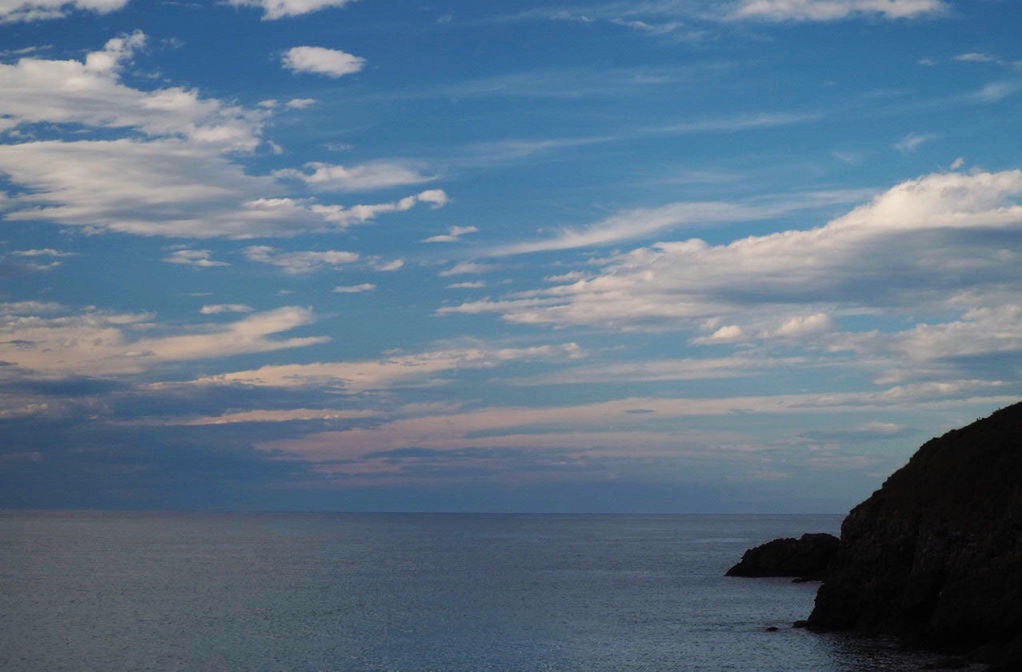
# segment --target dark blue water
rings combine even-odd
[[[319,514],[133,514],[0,512],[0,671],[250,670],[254,671],[479,672],[694,670],[803,671],[916,670],[924,660],[879,644],[791,629],[789,624],[808,615],[817,586],[778,579],[733,579],[721,575],[752,544],[809,531],[837,531],[840,516],[642,516]]]

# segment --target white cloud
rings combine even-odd
[[[346,206],[280,196],[283,187],[272,177],[250,175],[236,159],[236,153],[255,150],[262,142],[263,129],[270,112],[265,109],[248,109],[200,96],[197,91],[176,87],[145,91],[125,86],[119,79],[136,51],[147,42],[144,34],[137,32],[107,41],[103,49],[89,53],[83,61],[23,58],[13,65],[0,64],[0,131],[37,123],[82,125],[71,141],[34,141],[0,144],[0,172],[21,190],[2,199],[7,219],[14,221],[40,220],[97,231],[195,238],[285,236],[342,228],[370,220],[382,213],[407,211],[420,202],[438,208],[446,203],[446,193],[434,189],[390,203]]]
[[[699,337],[692,339],[692,343],[701,344],[733,343],[742,340],[746,336],[743,330],[740,326],[734,325],[726,325],[720,327],[707,336]]]
[[[482,274],[492,272],[500,267],[496,265],[467,261],[456,263],[450,268],[439,273],[439,277],[448,277],[457,275],[474,274]]]
[[[709,318],[719,318],[753,336],[776,329],[778,321],[840,310],[946,313],[948,305],[990,306],[1022,288],[1022,259],[1011,243],[1022,229],[1022,169],[993,173],[939,173],[904,182],[824,226],[744,238],[727,244],[711,245],[699,239],[661,243],[599,261],[603,271],[594,277],[507,296],[500,300],[477,301],[440,309],[439,313],[498,313],[511,322],[559,325],[597,325],[626,330],[673,323],[694,326]]]
[[[992,82],[985,85],[968,97],[980,103],[996,103],[1018,92],[1022,87],[1018,82],[1012,81],[1003,81],[1001,82]]]
[[[424,239],[423,242],[430,243],[439,243],[458,242],[462,236],[469,234],[479,232],[478,228],[474,226],[452,226],[449,230],[448,234],[435,235]]]
[[[933,134],[928,134],[910,133],[894,145],[895,149],[906,154],[915,152],[920,146],[939,137]]]
[[[558,275],[546,276],[543,280],[547,282],[558,283],[572,282],[593,277],[591,273],[580,271],[572,271]]]
[[[729,117],[722,117],[683,122],[669,125],[645,129],[647,133],[662,134],[688,134],[729,132],[786,126],[820,119],[820,114],[804,113],[758,113],[758,114]]]
[[[17,268],[35,272],[45,272],[54,270],[62,265],[61,261],[54,260],[52,261],[40,263],[36,262],[25,262],[17,264]]]
[[[129,0],[0,0],[0,23],[15,22],[23,22],[62,18],[71,10],[91,11],[101,14],[105,14],[123,8]]]
[[[33,257],[45,256],[52,257],[65,257],[76,256],[76,253],[60,251],[52,248],[47,248],[43,249],[16,250],[11,253],[18,256]]]
[[[0,302],[0,315],[30,315],[42,313],[51,313],[64,311],[65,307],[61,304],[54,302],[24,301],[16,302]]]
[[[228,266],[228,263],[211,259],[211,250],[179,249],[174,251],[162,260],[167,263],[200,267],[217,267]]]
[[[970,52],[968,53],[963,53],[955,56],[954,60],[961,62],[988,62],[999,63],[1000,59],[994,56],[988,54],[975,52]]]
[[[656,35],[668,34],[684,26],[684,24],[679,22],[671,22],[659,24],[652,24],[639,20],[628,20],[617,18],[610,21],[612,23],[644,32]]]
[[[691,227],[736,222],[763,220],[800,210],[835,203],[846,203],[865,198],[873,192],[853,191],[824,191],[794,195],[785,199],[774,199],[769,202],[748,204],[724,202],[680,202],[654,208],[640,208],[626,211],[580,228],[563,227],[557,235],[543,240],[505,245],[490,251],[491,255],[498,256],[609,245],[652,235],[683,226]]]
[[[275,310],[253,314],[237,322],[196,325],[179,329],[177,333],[161,336],[151,335],[160,326],[152,323],[152,315],[145,313],[127,314],[92,310],[60,316],[6,315],[0,322],[0,360],[13,364],[2,373],[48,377],[78,375],[111,375],[136,373],[171,362],[228,357],[234,355],[308,346],[330,340],[322,337],[275,339],[269,337],[311,323],[314,317],[310,310],[298,307],[285,307]]]
[[[199,312],[204,315],[214,314],[235,313],[248,313],[253,311],[253,308],[244,304],[211,304],[202,306]]]
[[[271,265],[281,268],[288,274],[301,274],[314,272],[326,268],[337,268],[359,261],[359,253],[338,250],[282,252],[270,246],[249,246],[244,249],[244,254],[248,260]]]
[[[360,283],[362,284],[352,285],[336,286],[332,291],[335,293],[348,294],[352,294],[368,292],[376,289],[376,285],[372,283]]]
[[[1022,305],[1011,303],[967,310],[959,320],[934,324],[920,323],[910,329],[892,333],[876,331],[838,334],[830,346],[834,349],[851,349],[864,354],[896,354],[900,358],[915,362],[927,362],[984,357],[989,355],[1022,354]],[[1011,375],[1002,362],[997,368],[1003,375]],[[968,370],[971,366],[967,363],[962,367]]]
[[[301,15],[322,10],[328,8],[340,8],[356,0],[228,0],[232,5],[258,7],[262,8],[264,12],[263,20],[272,20]]]
[[[284,67],[298,73],[306,73],[319,74],[334,78],[361,71],[366,63],[364,59],[342,51],[312,46],[300,46],[291,48],[283,55],[282,60]]]
[[[406,263],[404,259],[396,259],[388,262],[376,262],[373,266],[375,270],[383,272],[393,272],[399,270],[404,267],[405,263]]]
[[[351,393],[389,388],[396,385],[435,384],[437,374],[459,369],[490,369],[510,361],[576,358],[583,356],[582,349],[575,343],[518,348],[497,348],[482,346],[456,348],[406,355],[396,355],[379,360],[265,366],[254,370],[231,372],[198,379],[195,383],[206,385],[237,384],[274,387],[322,387],[340,390]]]
[[[287,236],[365,223],[382,214],[408,211],[421,202],[436,208],[446,202],[445,193],[434,189],[389,203],[346,206],[319,204],[311,200],[263,196],[280,190],[271,178],[247,175],[243,167],[213,148],[179,140],[168,139],[147,141],[123,139],[67,142],[53,141],[0,145],[0,171],[31,191],[11,200],[19,207],[5,216],[11,220],[44,220],[91,230],[191,238]]]
[[[232,413],[216,416],[204,416],[169,420],[159,423],[166,425],[199,426],[245,423],[289,422],[319,420],[326,421],[357,419],[377,417],[380,413],[370,410],[343,410],[298,408],[296,409],[270,410],[255,410]]]
[[[448,203],[447,194],[442,190],[427,190],[415,195],[405,197],[394,202],[368,205],[361,204],[349,207],[334,205],[330,206],[320,205],[313,205],[309,207],[310,211],[343,228],[370,221],[380,214],[408,211],[420,203],[428,203],[433,210],[442,207]]]
[[[825,313],[820,312],[809,315],[792,317],[781,324],[771,335],[784,338],[794,338],[831,331],[835,326],[833,319]]]
[[[901,19],[941,15],[949,11],[948,5],[942,0],[742,0],[741,4],[734,11],[730,18],[737,19],[757,18],[775,21],[795,20],[800,21],[828,21],[844,19],[858,14],[869,15],[878,15],[888,19]]]
[[[295,98],[287,101],[286,106],[291,109],[305,109],[314,105],[319,101],[313,98]]]
[[[302,203],[286,199],[261,199],[260,192],[276,189],[269,179],[247,176],[242,168],[217,150],[178,140],[143,141],[124,139],[94,141],[50,141],[0,145],[0,171],[31,191],[14,200],[19,207],[6,216],[11,220],[42,220],[99,231],[200,238],[221,236],[242,237],[285,233],[289,226],[305,230],[326,227],[322,217],[313,213]]]
[[[317,190],[324,191],[362,191],[422,183],[434,180],[434,176],[422,174],[417,163],[381,160],[358,165],[346,166],[316,162],[305,163],[304,170],[286,169],[275,171],[274,176],[281,178],[298,179]]]
[[[261,142],[260,135],[266,112],[249,110],[213,99],[201,98],[197,91],[176,87],[145,91],[126,86],[119,82],[120,75],[133,56],[148,40],[142,32],[136,32],[109,40],[101,50],[88,53],[84,61],[22,58],[12,65],[0,64],[0,88],[5,94],[0,100],[0,130],[33,123],[75,123],[104,128],[136,128],[151,137],[173,137],[194,143],[232,150],[252,150]]]
[[[617,449],[630,458],[664,453],[677,456],[680,435],[676,425],[666,425],[662,431],[650,427],[650,417],[660,420],[694,417],[723,417],[748,414],[780,416],[848,412],[857,414],[869,410],[889,412],[893,408],[937,407],[959,394],[973,392],[984,394],[990,403],[1012,398],[991,395],[999,387],[982,381],[958,381],[938,385],[906,386],[871,392],[704,398],[671,398],[631,397],[589,404],[554,407],[491,407],[456,413],[427,412],[418,417],[398,418],[375,426],[317,433],[296,439],[262,444],[263,449],[281,450],[315,461],[366,456],[372,453],[413,447],[437,450],[455,450],[475,448],[568,448],[583,454]],[[704,435],[699,443],[719,461],[721,451],[758,452],[766,448],[761,441],[750,442],[748,437],[734,437],[731,447],[718,440],[707,443]]]
[[[427,203],[431,205],[434,209],[442,207],[449,203],[449,198],[445,191],[438,189],[433,189],[420,192],[416,197],[419,202]]]
[[[9,252],[11,256],[21,258],[11,264],[18,269],[39,272],[51,271],[61,266],[63,262],[58,259],[62,258],[76,256],[76,253],[66,252],[50,248],[40,249],[16,250]],[[41,260],[45,258],[50,260]]]
[[[743,377],[778,368],[793,369],[813,364],[811,360],[804,357],[788,357],[776,358],[759,355],[647,360],[630,360],[622,362],[574,367],[524,378],[504,379],[507,383],[525,385],[612,383],[623,381],[642,381],[646,382],[688,380],[705,380]]]
[[[478,289],[486,287],[486,283],[483,281],[467,281],[465,282],[460,282],[447,285],[447,288],[456,289]]]

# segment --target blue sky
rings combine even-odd
[[[1012,2],[992,0],[660,0],[586,3],[293,0],[164,3],[135,0],[0,0],[0,506],[385,510],[840,512],[868,495],[926,439],[1017,400],[1022,392],[1022,109],[1022,13]]]

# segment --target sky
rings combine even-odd
[[[587,2],[430,0],[230,0],[211,2],[123,0],[0,0],[0,508],[41,508],[589,512],[843,512],[870,494],[926,440],[1022,398],[1022,12],[1012,0],[591,0]]]

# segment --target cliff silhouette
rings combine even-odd
[[[880,489],[852,510],[842,524],[840,542],[817,595],[815,607],[807,622],[815,630],[848,630],[865,634],[897,636],[911,646],[964,655],[1010,669],[1022,669],[1022,402],[925,443],[905,466],[890,476]]]

